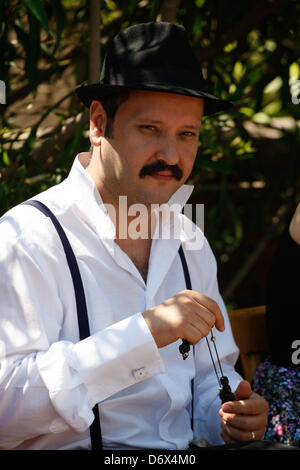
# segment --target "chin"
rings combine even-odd
[[[148,188],[144,186],[140,186],[133,192],[128,193],[128,200],[130,199],[133,205],[135,203],[144,204],[148,206],[152,204],[162,204],[167,203],[172,196],[178,189],[182,184],[182,182],[175,182],[178,183],[168,187],[156,187]]]

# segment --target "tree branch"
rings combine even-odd
[[[95,83],[99,82],[100,76],[101,57],[100,42],[100,8],[101,0],[90,0],[90,38],[89,61],[89,79],[90,83]]]
[[[61,147],[75,135],[79,125],[85,126],[89,120],[89,109],[85,109],[75,117],[69,119],[62,125],[57,126],[52,133],[52,137],[49,137],[34,148],[31,155],[33,159],[43,166],[46,166],[48,158],[57,152],[57,147]],[[1,169],[0,176],[0,181],[7,179],[15,172],[20,165],[21,162],[15,161],[7,168]]]
[[[59,65],[59,62],[66,61],[73,58],[77,56],[79,48],[80,47],[76,46],[71,48],[65,55],[59,58],[55,64],[51,66],[46,69],[40,70],[38,72],[38,77],[37,82],[38,80],[39,85],[43,82],[48,81],[54,73],[60,73],[66,69],[71,64],[67,63],[63,65]],[[29,93],[28,88],[28,84],[21,86],[10,92],[7,98],[7,106],[10,106],[20,99],[24,99]]]
[[[68,119],[62,126],[58,126],[53,132],[53,136],[49,138],[34,149],[32,153],[32,158],[37,161],[41,164],[45,164],[50,156],[55,152],[57,147],[61,147],[69,140],[74,136],[77,130],[79,125],[85,126],[89,120],[89,109],[85,109],[76,116],[76,117]]]

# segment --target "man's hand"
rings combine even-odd
[[[266,401],[256,393],[252,392],[249,382],[245,381],[241,381],[235,392],[236,401],[231,401],[223,404],[219,412],[222,419],[221,424],[221,435],[226,443],[233,443],[242,441],[257,440],[263,439],[267,422],[268,405]]]
[[[202,338],[208,335],[213,325],[220,331],[224,331],[224,318],[218,305],[215,301],[204,295],[192,290],[184,290],[160,304],[142,313],[149,328],[158,347],[163,347],[182,338],[186,339],[190,344],[195,344]]]

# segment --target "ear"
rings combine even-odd
[[[90,131],[89,138],[92,145],[96,146],[100,146],[102,138],[104,135],[107,119],[106,113],[103,107],[101,102],[94,100],[90,106]]]

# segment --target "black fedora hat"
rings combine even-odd
[[[104,60],[99,83],[87,85],[83,84],[76,87],[75,92],[84,104],[89,107],[93,100],[98,100],[124,89],[130,89],[154,91],[173,93],[196,97],[204,99],[204,114],[208,115],[230,108],[233,103],[218,98],[206,92],[201,67],[192,50],[184,27],[166,22],[136,24],[122,31],[114,37],[109,46]]]

